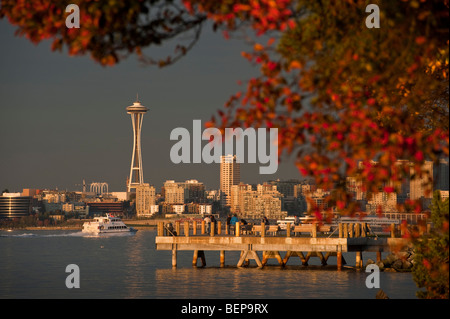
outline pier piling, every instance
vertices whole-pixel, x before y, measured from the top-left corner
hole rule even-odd
[[[205,255],[203,250],[194,250],[192,266],[195,267],[197,267],[198,259],[199,258],[201,259],[202,267],[205,267],[206,265],[206,260]]]
[[[172,249],[172,267],[175,268],[177,267],[177,251],[176,249]]]
[[[189,237],[190,229],[189,229],[190,227],[189,222],[185,222],[183,223],[184,225],[184,235],[187,237]]]
[[[225,267],[225,250],[220,250],[220,267]]]
[[[193,236],[197,235],[197,221],[194,220],[193,223]]]

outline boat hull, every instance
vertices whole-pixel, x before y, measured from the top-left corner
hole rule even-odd
[[[115,229],[110,230],[106,229],[100,230],[91,230],[83,229],[82,232],[88,234],[99,234],[118,233],[132,233],[137,232],[137,229],[132,228],[128,228],[128,229],[120,229],[113,230]]]

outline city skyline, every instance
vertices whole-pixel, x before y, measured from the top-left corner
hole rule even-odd
[[[36,46],[24,38],[14,36],[14,28],[6,21],[1,21],[0,40],[5,43],[1,55],[0,94],[1,98],[0,125],[2,156],[0,168],[0,190],[20,191],[24,188],[38,188],[82,190],[81,182],[107,182],[111,191],[126,191],[126,178],[129,174],[132,133],[129,116],[123,111],[134,99],[137,92],[144,105],[150,109],[151,116],[146,119],[142,131],[142,155],[145,172],[144,182],[160,187],[166,179],[181,180],[196,179],[201,180],[211,189],[219,189],[219,164],[174,164],[169,160],[170,150],[174,143],[170,139],[170,132],[177,127],[190,127],[193,120],[198,119],[205,123],[225,102],[233,94],[242,88],[236,82],[240,80],[246,81],[256,72],[239,53],[249,48],[242,41],[228,40],[206,28],[204,36],[193,50],[194,54],[188,55],[172,66],[160,69],[153,66],[141,66],[134,55],[112,68],[103,68],[88,57],[71,57],[63,53],[50,52],[50,42],[46,41]],[[256,183],[271,179],[302,178],[291,161],[283,160],[274,175],[259,175],[258,164],[242,164],[242,179],[250,183]],[[150,48],[151,52],[168,53],[170,49]]]

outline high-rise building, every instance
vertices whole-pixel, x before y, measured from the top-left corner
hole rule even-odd
[[[316,190],[311,192],[307,192],[305,195],[306,205],[306,211],[310,212],[311,211],[315,209],[319,209],[319,211],[326,210],[328,207],[327,197],[328,197],[330,193],[329,191],[325,191],[321,188],[317,188]]]
[[[241,183],[238,185],[233,185],[231,186],[230,197],[230,208],[231,212],[235,213],[239,213],[245,209],[240,206],[242,206],[244,202],[243,200],[244,194],[247,194],[252,192],[252,186],[248,184],[245,184]]]
[[[258,184],[255,191],[251,185],[241,183],[241,184],[231,186],[231,212],[236,213],[241,217],[244,218],[258,219],[264,216],[270,219],[275,218],[273,219],[283,218],[287,215],[287,211],[282,211],[282,202],[283,194],[277,191],[277,187],[275,185],[265,184]]]
[[[439,162],[437,169],[436,188],[439,190],[449,191],[449,163],[448,159],[441,159]]]
[[[277,180],[267,182],[270,184],[276,186],[277,191],[281,193],[285,198],[289,197],[293,197],[295,196],[294,192],[297,185],[301,184],[300,180],[293,179],[287,180],[281,180],[277,179]]]
[[[172,180],[169,180],[164,183],[164,195],[165,201],[163,201],[167,204],[184,204],[187,197],[188,197],[189,193],[189,189],[183,186],[185,185],[181,185]]]
[[[157,207],[158,207],[155,203],[156,201],[155,188],[147,183],[143,183],[143,184],[136,186],[136,211],[137,217],[150,216],[154,214],[158,211]]]
[[[231,186],[240,184],[240,165],[237,161],[236,155],[227,155],[221,156],[220,167],[220,188],[222,195],[221,201],[223,206],[231,206]]]
[[[376,214],[381,210],[382,213],[389,213],[397,211],[397,194],[394,192],[390,193],[382,192],[371,194],[370,198],[367,203],[366,208],[367,212],[371,214]]]
[[[183,187],[187,190],[187,197],[185,198],[186,202],[204,203],[205,199],[205,185],[197,180],[192,179],[191,180],[187,180],[183,183],[181,182],[176,184]]]
[[[418,174],[413,166],[411,166],[410,171],[411,176],[410,185],[410,200],[416,200],[422,198],[432,198],[433,172],[433,161],[425,161],[421,169],[421,174]]]
[[[132,106],[126,107],[127,113],[131,115],[133,130],[133,145],[131,165],[129,178],[127,184],[127,192],[130,192],[132,188],[135,189],[139,185],[144,183],[142,162],[141,145],[141,131],[143,119],[144,114],[149,110],[144,106],[140,102],[137,97],[136,103],[135,101]]]

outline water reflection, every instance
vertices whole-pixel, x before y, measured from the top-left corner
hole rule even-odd
[[[264,298],[268,299],[275,298],[339,298],[338,290],[348,290],[352,282],[361,282],[361,278],[351,270],[338,272],[330,267],[314,266],[308,268],[295,266],[289,266],[282,268],[275,266],[269,266],[262,269],[254,268],[247,268],[241,269],[234,267],[219,268],[215,267],[206,268],[156,269],[156,294],[173,298],[211,298]]]
[[[374,298],[376,291],[365,287],[366,272],[346,268],[337,272],[335,258],[330,257],[328,266],[321,266],[319,258],[311,258],[307,267],[301,265],[299,258],[291,258],[285,268],[280,267],[275,259],[271,259],[263,269],[258,269],[253,260],[250,267],[241,269],[236,267],[240,252],[226,252],[225,267],[220,269],[220,255],[218,251],[205,251],[207,267],[203,268],[192,268],[192,251],[179,251],[178,256],[178,269],[171,269],[171,251],[156,251],[154,242],[156,231],[139,231],[135,236],[86,237],[76,232],[65,232],[25,231],[4,235],[0,240],[0,298],[190,298],[228,298],[232,299],[245,298],[265,299],[330,298]],[[381,288],[392,298],[415,298],[416,287],[410,273],[380,273]],[[76,263],[81,268],[81,289],[67,289],[64,284],[67,274],[64,272],[66,265]],[[354,264],[354,254],[349,253],[344,255],[350,265]],[[364,261],[375,256],[364,254]]]

